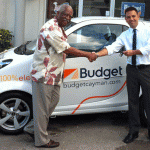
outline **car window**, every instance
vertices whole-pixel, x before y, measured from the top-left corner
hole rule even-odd
[[[123,30],[123,26],[121,25],[103,24],[91,24],[93,25],[88,25],[81,28],[75,31],[68,36],[68,42],[71,46],[84,51],[88,51],[92,52],[92,51],[96,52],[99,51],[104,48],[104,46],[110,45],[111,43],[115,41],[117,37],[121,34]]]
[[[72,27],[77,24],[75,23],[71,21],[71,22],[67,24],[64,28],[65,31],[71,27]]]
[[[123,31],[125,31],[130,27],[125,26],[123,26]]]
[[[78,49],[90,51],[95,51],[97,50],[107,42],[107,41],[104,36],[107,32],[109,35],[110,31],[109,26],[107,25],[89,25],[85,26],[75,31],[71,34],[68,37],[68,41],[70,45],[77,48]]]

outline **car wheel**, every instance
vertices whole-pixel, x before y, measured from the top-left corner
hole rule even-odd
[[[13,93],[7,93],[0,96],[0,129],[3,133],[10,134],[17,134],[22,132],[26,124],[31,120],[32,116],[32,100],[31,96],[28,96],[27,94],[15,92],[11,92]]]
[[[144,106],[143,100],[143,96],[140,96],[140,121],[142,126],[145,127],[147,126],[147,117],[146,112]]]

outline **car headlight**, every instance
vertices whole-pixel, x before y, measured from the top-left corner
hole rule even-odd
[[[0,59],[3,59],[4,58],[4,54],[9,51],[7,50],[6,50],[0,53]]]
[[[4,53],[0,54],[0,59],[3,59],[4,57]]]
[[[6,59],[8,60],[4,60],[0,62],[0,69],[1,69],[6,66],[12,62],[12,59]]]

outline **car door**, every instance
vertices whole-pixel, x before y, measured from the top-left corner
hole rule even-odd
[[[55,111],[56,115],[63,111],[63,114],[73,114],[90,113],[111,111],[120,110],[127,110],[127,102],[126,79],[126,70],[125,72],[126,64],[126,56],[120,57],[118,52],[110,56],[100,57],[95,61],[91,63],[87,58],[83,57],[77,57],[67,56],[65,65],[64,74],[64,78],[63,82],[61,86],[60,99],[59,103]],[[77,24],[67,33],[69,33],[68,37],[68,41],[71,46],[84,51],[93,52],[97,52],[101,50],[106,46],[111,44],[122,32],[124,28],[128,29],[123,25],[110,23],[110,21],[102,21],[96,20],[94,21],[89,21]]]

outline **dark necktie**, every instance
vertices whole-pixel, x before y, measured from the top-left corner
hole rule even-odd
[[[133,33],[133,38],[132,49],[135,50],[136,50],[136,29],[133,29],[134,35]],[[134,65],[135,67],[136,63],[136,55],[133,55],[132,58],[132,65]]]

